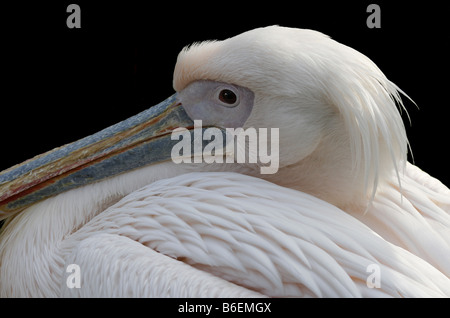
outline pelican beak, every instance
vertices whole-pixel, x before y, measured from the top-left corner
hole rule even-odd
[[[154,163],[170,160],[172,147],[177,141],[171,139],[171,132],[178,127],[192,129],[194,124],[185,111],[177,98],[176,94],[141,113],[90,136],[64,146],[55,149],[6,170],[0,173],[0,220],[35,203],[60,193],[134,169]]]

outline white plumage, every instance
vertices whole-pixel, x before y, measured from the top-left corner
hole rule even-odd
[[[324,297],[450,297],[450,190],[437,180],[405,161],[407,142],[404,128],[394,102],[399,100],[396,86],[387,80],[371,61],[357,52],[313,31],[270,27],[251,31],[221,42],[209,42],[186,49],[180,54],[174,74],[174,87],[178,92],[196,80],[222,81],[247,87],[255,93],[255,105],[245,127],[280,127],[280,172],[274,175],[259,176],[254,165],[178,165],[168,162],[148,166],[66,192],[37,203],[7,219],[0,237],[0,296],[43,297],[73,296],[90,297],[238,297],[289,296]],[[81,288],[67,288],[68,264],[78,264],[81,271]],[[380,287],[369,288],[370,265],[378,267]]]
[[[192,173],[177,177],[158,181],[131,194],[93,219],[63,244],[63,250],[71,253],[66,262],[78,263],[78,245],[96,235],[108,234],[112,240],[125,237],[201,270],[267,296],[317,296],[322,297],[395,296],[413,297],[422,296],[450,296],[449,280],[445,275],[422,259],[431,248],[440,253],[442,257],[434,257],[437,267],[448,267],[449,246],[425,246],[424,252],[411,253],[386,241],[365,225],[341,210],[307,194],[280,187],[257,178],[231,173]],[[366,282],[368,275],[367,268],[371,263],[381,266],[381,288],[368,288]],[[124,283],[125,290],[148,289],[149,284],[143,284],[138,280]],[[405,214],[401,224],[406,224],[416,219],[418,211]],[[412,225],[419,231],[429,228],[433,219]],[[108,277],[112,271],[107,264],[111,260],[107,258],[98,267],[107,269]],[[417,235],[404,241],[417,243],[423,241]],[[442,243],[443,237],[434,232],[436,244]],[[182,291],[178,284],[172,282],[174,289]],[[151,254],[144,250],[140,256]],[[140,279],[149,278],[145,272]],[[214,286],[209,286],[204,289],[212,289],[214,294]],[[81,261],[85,261],[86,256],[81,255]],[[129,271],[122,271],[118,275],[123,275]],[[110,253],[114,255],[115,249],[111,248]],[[137,264],[136,268],[147,268]]]

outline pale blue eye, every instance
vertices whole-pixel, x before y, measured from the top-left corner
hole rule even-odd
[[[200,80],[191,83],[178,94],[178,98],[189,117],[193,120],[202,120],[204,125],[208,125],[225,128],[233,128],[242,127],[250,115],[254,102],[254,93],[247,88],[238,85],[214,81],[204,80]]]

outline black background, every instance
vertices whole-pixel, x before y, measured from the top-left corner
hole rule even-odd
[[[1,96],[0,135],[1,141],[0,170],[58,146],[74,141],[131,116],[161,101],[173,93],[172,74],[178,52],[191,42],[212,39],[224,39],[257,27],[276,24],[291,27],[315,29],[363,53],[373,60],[387,76],[410,96],[418,105],[419,109],[405,98],[405,104],[413,122],[410,127],[407,117],[403,114],[416,165],[450,186],[450,169],[447,163],[449,128],[448,120],[449,110],[449,36],[447,23],[448,5],[443,2],[418,2],[358,1],[310,1],[232,2],[220,1],[207,3],[188,1],[163,2],[149,1],[141,2],[69,1],[23,2],[1,7],[2,92]],[[367,15],[366,8],[372,2],[377,3],[381,9],[381,29],[369,29],[366,24]],[[69,29],[66,24],[67,7],[72,2],[81,7],[81,29]]]

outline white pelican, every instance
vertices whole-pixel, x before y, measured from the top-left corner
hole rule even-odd
[[[406,297],[450,297],[450,191],[440,182],[406,161],[407,137],[396,103],[403,107],[397,87],[366,56],[315,31],[272,26],[252,30],[223,41],[208,41],[185,48],[178,56],[173,83],[177,93],[165,101],[133,117],[91,136],[41,155],[5,171],[0,176],[0,215],[5,221],[0,238],[0,295],[14,297],[58,297],[62,296],[101,297],[220,297],[308,296],[317,297],[364,297],[381,296]],[[193,131],[193,120],[202,120],[205,125],[226,128],[232,127],[279,128],[279,170],[273,174],[260,174],[260,163],[174,163],[171,159],[171,131],[180,126]]]

